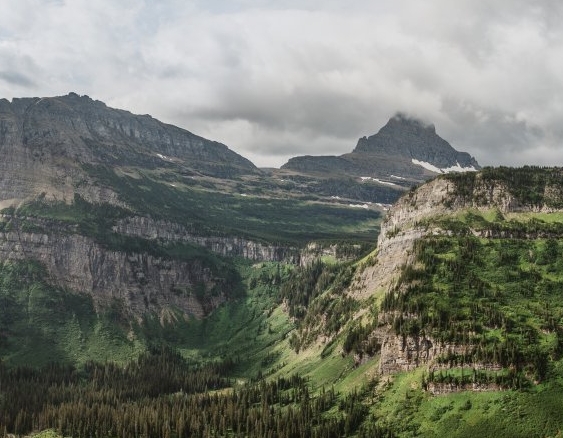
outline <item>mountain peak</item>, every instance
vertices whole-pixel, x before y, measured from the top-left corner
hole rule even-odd
[[[336,157],[294,157],[281,168],[307,173],[340,175],[377,178],[396,185],[398,178],[415,183],[421,182],[436,174],[454,172],[477,170],[481,167],[469,153],[458,151],[436,133],[434,124],[398,111],[375,135],[360,138],[353,152]]]
[[[452,148],[449,144],[436,134],[436,130],[434,124],[426,122],[418,118],[413,117],[401,112],[397,112],[394,116],[390,118],[386,125],[381,128],[378,133],[369,137],[364,137],[359,140],[354,152],[367,153],[379,153],[384,152],[409,157],[413,156],[413,152],[417,149],[423,148],[429,145],[434,145],[439,144],[441,148]]]
[[[426,122],[418,118],[411,116],[401,112],[397,112],[388,122],[383,129],[387,128],[390,129],[399,129],[415,131],[427,132],[432,134],[436,134],[436,132],[434,124]]]
[[[435,125],[399,112],[392,117],[376,134],[369,137],[360,138],[353,153],[365,155],[374,155],[392,157],[400,157],[411,161],[415,164],[424,163],[428,164],[427,169],[434,168],[479,168],[477,161],[467,153],[457,151],[445,140],[436,134]]]

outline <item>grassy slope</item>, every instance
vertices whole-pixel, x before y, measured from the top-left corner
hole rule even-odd
[[[553,231],[551,224],[561,223],[561,215],[540,213],[513,214],[508,218],[499,218],[495,211],[483,212],[467,211],[442,221],[442,226],[453,225],[458,236],[429,238],[430,246],[420,243],[421,258],[432,267],[428,276],[420,274],[411,278],[418,282],[421,295],[412,295],[406,302],[421,310],[420,303],[426,301],[431,313],[440,308],[448,309],[449,315],[459,328],[472,323],[479,325],[477,337],[485,337],[487,346],[507,343],[525,359],[518,366],[522,373],[522,389],[489,390],[481,392],[461,391],[435,396],[422,390],[423,378],[427,378],[427,369],[422,369],[381,380],[375,389],[363,395],[365,404],[370,407],[370,416],[365,419],[363,427],[369,432],[369,423],[391,430],[399,436],[489,436],[494,437],[555,436],[563,427],[563,420],[560,414],[563,403],[563,363],[559,359],[555,326],[561,326],[563,315],[563,302],[559,293],[563,278],[561,262],[563,246],[552,239],[478,239],[464,236],[466,228],[483,229],[493,225],[520,230],[529,227],[542,231],[543,223]],[[334,385],[337,390],[347,393],[366,385],[377,375],[377,356],[355,368],[351,357],[340,355],[347,328],[343,328],[328,352],[324,343],[313,343],[298,354],[285,350],[285,370],[299,372],[309,377],[313,386]],[[499,325],[495,326],[479,313],[470,317],[475,304],[496,309]],[[537,354],[545,355],[547,366],[543,371],[538,370]],[[455,275],[451,263],[464,259],[462,269]],[[467,248],[468,241],[473,249],[470,253]],[[503,375],[510,369],[493,374]],[[314,309],[314,299],[308,309]],[[450,370],[453,376],[460,371]],[[483,288],[475,287],[482,282]],[[537,385],[538,372],[541,379]],[[422,282],[429,282],[426,288]],[[465,373],[470,373],[470,365]]]
[[[297,191],[287,192],[277,186],[268,190],[261,190],[259,182],[234,182],[230,185],[222,185],[218,182],[191,179],[176,174],[165,177],[158,173],[138,170],[134,177],[101,166],[88,168],[89,172],[98,179],[100,185],[111,186],[136,213],[173,221],[187,226],[199,233],[236,235],[264,241],[296,245],[302,245],[313,240],[342,240],[344,235],[346,241],[372,241],[377,232],[381,217],[379,211],[354,208],[314,196],[307,196]]]
[[[416,287],[408,292],[402,308],[433,316],[442,308],[453,325],[444,332],[428,318],[419,319],[418,328],[437,336],[454,337],[471,324],[475,343],[484,338],[484,345],[510,343],[512,349],[525,355],[527,364],[521,364],[523,375],[530,379],[525,389],[481,392],[462,391],[434,396],[421,389],[424,369],[398,375],[382,388],[380,401],[374,405],[373,412],[380,422],[390,425],[401,436],[445,436],[464,437],[479,436],[502,437],[554,436],[563,430],[563,420],[560,415],[563,404],[563,364],[559,359],[555,327],[561,327],[563,315],[563,301],[559,293],[563,278],[561,262],[562,244],[555,239],[479,239],[465,236],[465,230],[486,228],[553,230],[553,224],[561,224],[561,214],[532,213],[514,214],[501,219],[495,211],[484,212],[466,211],[457,213],[456,218],[442,218],[441,225],[455,230],[457,236],[430,238],[418,243],[419,269],[409,273],[406,281],[415,281]],[[531,381],[538,374],[536,354],[547,354],[547,368],[540,385]],[[495,325],[479,310],[473,314],[474,307],[495,308],[500,325]]]
[[[90,296],[72,293],[50,286],[43,268],[38,263],[31,261],[7,261],[0,265],[0,335],[0,355],[6,363],[14,365],[31,365],[40,366],[52,361],[60,361],[80,364],[90,359],[126,361],[135,357],[145,348],[138,339],[128,339],[127,335],[129,326],[120,320],[120,315],[111,308],[97,315]]]
[[[513,390],[476,392],[464,391],[434,396],[421,390],[422,369],[413,372],[397,375],[390,384],[385,385],[378,402],[372,407],[373,413],[380,422],[391,426],[398,436],[423,436],[428,437],[441,436],[464,437],[540,437],[555,436],[563,427],[563,421],[560,415],[563,400],[561,379],[557,378],[526,391],[517,391]]]
[[[340,355],[344,335],[340,335],[332,348],[326,349],[326,344],[315,343],[296,354],[289,346],[287,334],[293,327],[287,315],[277,303],[278,287],[289,275],[289,268],[274,263],[254,264],[241,260],[236,263],[248,291],[245,297],[223,306],[204,321],[187,321],[173,326],[147,325],[144,332],[139,328],[139,343],[127,341],[126,332],[112,332],[109,325],[104,326],[104,321],[111,321],[111,315],[94,319],[87,300],[80,305],[74,302],[72,307],[85,310],[72,317],[42,319],[41,313],[46,303],[49,314],[56,306],[46,302],[47,297],[60,305],[63,293],[50,290],[49,294],[39,293],[41,273],[35,271],[36,265],[17,271],[10,277],[6,271],[2,272],[5,284],[11,284],[15,277],[33,280],[33,284],[25,288],[28,305],[28,320],[33,322],[33,326],[48,334],[52,330],[60,330],[55,334],[62,339],[60,346],[66,348],[61,358],[79,354],[95,357],[102,352],[124,360],[147,340],[148,334],[177,345],[184,355],[200,362],[227,356],[234,357],[239,363],[234,375],[239,383],[261,375],[273,377],[299,373],[307,377],[314,393],[322,388],[332,386],[343,395],[366,386],[377,374],[377,357],[355,368],[352,357]],[[458,437],[481,436],[554,436],[563,426],[559,413],[563,402],[563,365],[554,361],[547,379],[542,384],[523,391],[461,392],[437,396],[433,396],[421,389],[423,369],[391,378],[387,384],[383,380],[374,388],[361,393],[369,412],[360,430],[369,430],[369,423],[385,427],[400,436],[454,436]],[[39,352],[47,362],[58,349],[47,343],[41,348],[44,338],[28,348],[29,354]],[[30,358],[23,356],[9,358],[14,363],[22,363]],[[339,415],[337,409],[326,415]],[[95,345],[104,345],[97,351]],[[115,351],[107,346],[114,345]]]

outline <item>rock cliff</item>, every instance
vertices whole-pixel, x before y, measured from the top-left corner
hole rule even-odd
[[[157,179],[161,185],[155,184],[155,191],[162,188],[161,174],[191,183],[194,177],[205,179],[224,179],[262,174],[252,163],[219,143],[205,139],[185,130],[161,122],[148,115],[137,115],[109,107],[88,97],[71,93],[65,96],[0,100],[0,208],[6,215],[1,219],[0,262],[12,260],[36,260],[45,266],[52,284],[75,292],[91,294],[97,307],[107,306],[114,300],[120,300],[128,313],[138,318],[147,312],[158,312],[167,308],[176,309],[188,316],[202,317],[230,296],[237,287],[231,271],[219,272],[202,258],[165,257],[149,251],[131,251],[118,245],[109,248],[95,234],[111,235],[111,224],[115,224],[115,232],[138,238],[198,244],[221,255],[246,257],[255,260],[292,260],[298,253],[237,238],[188,236],[182,226],[136,217],[129,223],[105,220],[102,213],[91,212],[103,206],[114,211],[129,212],[133,217],[139,208],[139,195],[146,187],[132,183],[123,194],[125,184],[120,175],[142,175],[149,183]],[[30,217],[19,208],[33,203],[42,205]],[[57,207],[67,211],[58,221]],[[180,190],[173,202],[182,202]],[[77,198],[83,202],[77,207]]]
[[[295,248],[264,244],[246,239],[232,236],[204,236],[191,234],[186,227],[167,221],[156,221],[150,218],[136,216],[124,219],[118,222],[113,228],[115,232],[126,235],[140,237],[145,239],[178,242],[187,242],[202,246],[217,254],[228,257],[241,257],[255,261],[267,261],[286,262],[294,264],[300,264],[300,251]]]
[[[91,295],[97,308],[106,307],[117,299],[130,317],[140,318],[147,313],[158,313],[164,309],[179,310],[187,316],[201,318],[229,297],[237,286],[228,275],[213,272],[213,268],[201,260],[184,261],[155,256],[148,253],[140,253],[111,250],[89,238],[78,234],[73,229],[48,221],[35,221],[31,225],[28,218],[24,226],[17,218],[2,216],[3,230],[0,234],[0,259],[4,262],[12,260],[35,260],[45,267],[49,276],[49,282],[56,286],[75,292]]]

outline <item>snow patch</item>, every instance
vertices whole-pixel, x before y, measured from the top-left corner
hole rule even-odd
[[[456,162],[456,165],[451,167],[442,169],[443,173],[458,172],[475,172],[478,170],[473,167],[475,166],[464,167],[460,166],[458,162]]]
[[[361,208],[368,209],[369,207],[369,205],[367,204],[349,204],[350,207],[357,208]]]
[[[429,163],[422,161],[417,160],[413,158],[412,161],[413,164],[421,166],[426,169],[436,173],[442,173],[441,169]]]
[[[437,173],[463,172],[473,171],[474,172],[478,170],[473,167],[475,166],[464,167],[460,166],[458,162],[455,163],[457,165],[446,168],[441,169],[427,162],[417,160],[413,158],[412,161],[413,164],[421,166],[430,171]]]
[[[363,181],[361,182],[368,181],[373,181],[380,184],[386,185],[397,186],[396,184],[389,182],[383,181],[379,179],[370,177],[361,177],[359,178]]]
[[[159,153],[155,154],[161,159],[167,161],[172,161],[172,159],[166,156]]]
[[[392,178],[402,180],[406,180],[406,178],[398,176],[392,175],[389,176]]]

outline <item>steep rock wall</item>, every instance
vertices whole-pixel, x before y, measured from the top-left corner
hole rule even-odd
[[[230,257],[241,257],[256,261],[268,261],[287,262],[299,264],[300,258],[300,253],[298,249],[294,248],[263,244],[238,237],[228,236],[202,236],[191,234],[184,226],[166,221],[158,221],[145,217],[135,216],[119,221],[113,229],[115,232],[126,235],[140,237],[145,239],[184,242],[200,245],[220,255]]]
[[[106,306],[118,299],[132,316],[139,317],[148,312],[157,312],[166,308],[175,308],[180,310],[187,316],[201,317],[226,300],[232,286],[226,283],[225,279],[213,274],[210,269],[198,261],[188,262],[164,259],[147,254],[133,253],[129,254],[106,249],[89,238],[70,232],[53,231],[48,234],[21,231],[16,228],[0,233],[0,261],[19,260],[36,260],[46,267],[50,282],[59,287],[91,295],[97,308]],[[195,289],[204,287],[205,293],[198,296]]]
[[[389,211],[382,223],[377,245],[377,256],[374,263],[367,266],[357,275],[351,288],[354,298],[366,298],[374,294],[384,294],[392,287],[404,266],[412,262],[412,252],[416,241],[431,232],[439,232],[439,230],[429,230],[425,227],[419,225],[419,222],[428,217],[449,211],[443,204],[443,200],[449,195],[449,185],[442,180],[437,179],[403,196]]]

